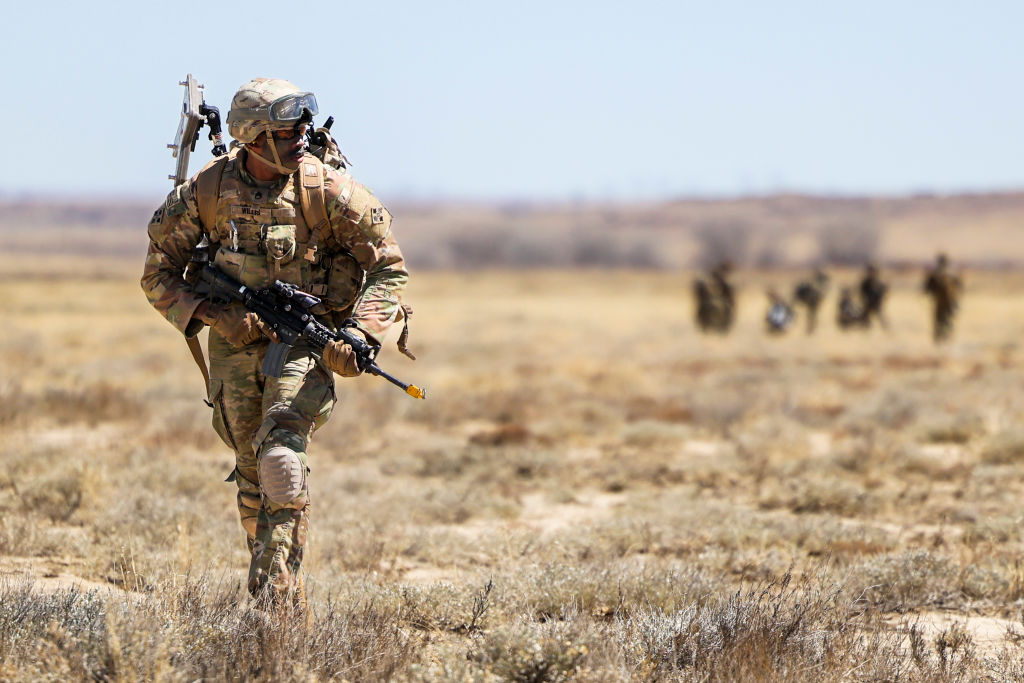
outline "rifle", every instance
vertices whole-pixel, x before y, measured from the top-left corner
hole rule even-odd
[[[376,348],[348,330],[353,324],[347,320],[337,332],[318,321],[310,310],[321,303],[320,299],[299,289],[294,285],[275,280],[271,286],[263,289],[253,289],[238,282],[207,263],[200,273],[200,279],[209,285],[211,299],[221,302],[238,301],[248,310],[257,314],[264,323],[274,330],[279,340],[270,344],[262,366],[262,371],[266,376],[280,377],[288,353],[299,340],[303,340],[316,351],[321,351],[330,341],[340,341],[350,346],[356,354],[358,367],[364,372],[381,377],[404,390],[407,394],[415,398],[425,399],[425,389],[405,383],[384,371],[376,363]]]

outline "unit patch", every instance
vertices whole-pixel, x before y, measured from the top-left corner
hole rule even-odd
[[[385,219],[384,214],[384,207],[376,207],[371,209],[371,222],[375,225],[384,223]]]
[[[166,206],[166,215],[169,217],[173,217],[184,214],[186,212],[187,208],[184,202],[179,199]]]

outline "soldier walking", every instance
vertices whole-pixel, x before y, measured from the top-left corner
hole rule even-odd
[[[888,284],[881,279],[879,270],[876,264],[868,263],[865,267],[865,272],[859,283],[858,288],[861,302],[864,327],[870,327],[872,319],[876,319],[883,329],[888,329],[888,324],[883,311],[883,306],[888,290]]]
[[[867,321],[862,304],[855,295],[852,287],[848,286],[843,286],[840,292],[837,308],[837,315],[836,322],[840,329],[847,330],[866,327]]]
[[[249,287],[259,289],[279,279],[323,299],[317,318],[332,329],[354,322],[353,331],[377,348],[402,310],[399,300],[409,275],[391,228],[392,216],[378,199],[348,173],[332,140],[328,163],[308,153],[305,132],[317,108],[315,96],[284,80],[259,78],[245,84],[235,93],[227,119],[230,135],[237,141],[231,153],[216,158],[190,179],[176,187],[154,214],[147,228],[150,240],[141,285],[152,306],[186,337],[193,337],[208,325],[210,365],[208,391],[215,431],[235,453],[235,466],[228,479],[237,485],[237,506],[251,556],[247,587],[261,609],[289,603],[305,607],[302,565],[310,506],[307,457],[311,436],[330,416],[337,396],[333,373],[349,378],[362,372],[351,346],[330,341],[320,354],[302,342],[290,350],[280,377],[265,376],[260,369],[272,335],[257,317],[237,303],[213,303],[184,276],[192,255],[203,242],[215,267]]]
[[[703,278],[695,279],[693,286],[696,308],[696,323],[702,332],[716,332],[722,334],[728,333],[734,321],[735,309],[735,290],[728,278],[732,268],[730,263],[722,262],[717,265]]]
[[[806,310],[807,317],[806,330],[807,334],[813,334],[816,328],[818,310],[824,298],[828,285],[829,277],[822,269],[816,269],[811,277],[798,283],[794,289],[793,298],[794,302],[803,305]]]
[[[936,344],[947,340],[951,336],[953,328],[953,319],[959,307],[959,299],[963,289],[963,283],[961,277],[951,272],[949,267],[948,256],[944,253],[939,253],[934,266],[926,272],[923,287],[924,292],[932,298],[933,306],[933,339]]]

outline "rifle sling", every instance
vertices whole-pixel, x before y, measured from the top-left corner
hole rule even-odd
[[[210,377],[203,351],[197,335],[186,339],[187,344],[190,351],[195,362],[199,368],[204,378],[207,395],[207,400],[209,397]],[[211,405],[208,400],[205,402]]]

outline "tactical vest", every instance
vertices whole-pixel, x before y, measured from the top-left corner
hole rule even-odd
[[[210,260],[218,269],[252,288],[262,288],[277,280],[296,285],[323,300],[325,309],[317,313],[342,312],[342,317],[348,315],[363,286],[365,274],[355,258],[334,238],[327,214],[324,187],[324,164],[310,154],[304,157],[297,170],[283,185],[251,186],[242,181],[236,170],[237,153],[212,159],[197,175],[195,189],[200,221],[210,246]],[[351,194],[343,192],[339,199],[344,209]]]

